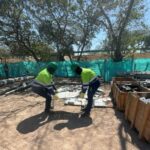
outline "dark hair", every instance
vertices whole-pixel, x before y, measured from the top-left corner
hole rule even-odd
[[[82,71],[82,68],[78,66],[75,68],[75,72],[80,75]]]
[[[52,74],[54,74],[57,69],[57,64],[53,63],[49,63],[47,67],[47,71]]]
[[[52,74],[54,74],[55,70],[55,69],[49,66],[48,65],[47,70],[48,72]]]

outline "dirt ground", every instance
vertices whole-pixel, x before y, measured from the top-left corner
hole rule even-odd
[[[135,130],[130,128],[130,123],[124,120],[124,113],[116,111],[114,108],[93,108],[90,118],[79,118],[78,115],[80,108],[79,106],[65,106],[61,100],[55,100],[55,107],[53,112],[47,115],[43,113],[44,105],[44,99],[30,92],[27,93],[17,94],[6,96],[7,97],[1,96],[0,99],[0,150],[140,150],[146,150],[150,149],[150,145],[143,140],[138,140],[138,134]],[[109,87],[104,85],[103,89],[108,92]]]

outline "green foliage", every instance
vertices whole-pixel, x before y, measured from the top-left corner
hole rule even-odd
[[[26,1],[11,0],[9,1],[2,1],[1,10],[2,12],[0,16],[0,30],[1,34],[0,41],[1,41],[10,48],[13,55],[29,55],[33,56],[38,62],[38,58],[36,52],[38,50],[34,49],[34,43],[36,43],[40,42],[40,40],[35,28],[34,27],[31,20],[31,16],[29,15],[25,6],[26,2],[25,4]]]
[[[33,15],[34,19],[35,17],[39,33],[42,40],[54,46],[54,47],[60,55],[64,55],[63,49],[64,50],[69,50],[71,46],[76,45],[79,51],[83,51],[86,47],[90,45],[91,39],[93,38],[99,27],[98,20],[99,14],[98,16],[97,10],[94,4],[91,0],[77,0],[73,1],[63,0],[58,0],[44,1],[45,0],[35,3],[34,1],[30,1],[29,10]],[[34,13],[32,12],[33,8],[35,9]],[[70,53],[67,52],[70,56],[71,52],[70,50]]]
[[[122,50],[124,53],[124,55],[132,50],[133,53],[136,49],[137,51],[137,48],[143,47],[143,42],[142,42],[145,35],[143,35],[145,34],[141,32],[143,31],[132,31],[132,32],[127,31],[125,32],[124,33],[122,40]]]
[[[150,32],[149,35],[146,35],[143,40],[144,42],[144,44],[146,48],[150,48]]]
[[[139,29],[139,27],[143,26],[142,18],[144,14],[144,8],[143,1],[145,0],[125,0],[127,1],[122,0],[118,0],[116,1],[106,1],[108,2],[102,1],[98,1],[99,6],[101,11],[103,15],[103,17],[101,21],[103,26],[104,26],[106,31],[107,31],[108,40],[105,46],[109,47],[110,52],[111,50],[112,57],[114,60],[115,61],[120,61],[122,60],[124,51],[128,49],[126,48],[132,45],[135,45],[135,41],[139,40],[138,39],[133,39],[137,37],[133,35],[134,37],[132,40],[128,35],[131,33],[128,33]],[[139,35],[138,36],[138,38],[141,38]]]
[[[122,60],[123,54],[129,47],[133,48],[140,43],[144,36],[138,32],[134,32],[139,30],[141,26],[144,27],[144,22],[142,22],[142,16],[143,18],[145,8],[143,2],[144,0],[86,0],[37,0],[39,1],[31,0],[26,1],[14,0],[0,0],[0,42],[2,42],[10,48],[13,54],[26,55],[32,55],[37,61],[42,60],[46,60],[50,59],[53,49],[57,51],[58,57],[62,60],[63,56],[66,55],[71,56],[73,53],[73,47],[77,47],[77,50],[81,52],[79,58],[79,60],[82,55],[82,53],[87,47],[90,48],[92,39],[93,39],[98,31],[102,28],[107,32],[108,38],[105,44],[109,49],[114,59],[118,60]],[[148,39],[145,39],[145,44],[148,44]]]

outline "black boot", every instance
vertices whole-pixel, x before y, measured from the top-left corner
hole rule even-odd
[[[50,109],[46,109],[43,111],[47,114],[49,114],[50,113]]]
[[[45,102],[45,113],[49,113],[50,111],[51,105],[51,101],[47,98]]]

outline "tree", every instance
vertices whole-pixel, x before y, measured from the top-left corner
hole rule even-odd
[[[150,32],[148,36],[147,34],[143,39],[145,49],[149,50],[148,49],[150,50]]]
[[[0,10],[0,32],[1,34],[0,41],[3,41],[15,54],[15,51],[23,54],[29,54],[34,57],[35,61],[39,61],[39,59],[34,48],[35,43],[41,42],[40,41],[40,40],[36,31],[35,31],[31,21],[30,17],[29,17],[25,7],[25,1],[11,0],[3,0],[1,1]]]
[[[83,51],[90,48],[92,39],[96,36],[95,35],[98,31],[101,26],[100,27],[99,17],[100,19],[100,14],[96,5],[95,6],[95,2],[91,0],[92,1],[86,0],[79,0],[81,1],[77,1],[76,6],[76,11],[73,15],[74,17],[74,22],[76,22],[76,23],[73,27],[74,34],[77,35],[76,38],[76,44],[78,52],[80,52],[79,54],[78,61],[79,61],[82,55]]]
[[[29,11],[32,15],[34,21],[38,30],[38,32],[42,40],[48,44],[48,45],[52,45],[53,49],[55,49],[58,53],[58,58],[59,60],[63,60],[63,58],[64,54],[63,49],[67,49],[71,47],[73,40],[74,37],[73,36],[70,31],[69,26],[69,20],[71,16],[70,17],[69,11],[70,7],[68,6],[70,5],[66,0],[58,1],[60,0],[55,1],[55,0],[48,1],[44,0],[36,2],[32,0],[30,0],[27,7]]]
[[[30,5],[28,5],[28,7],[30,11],[35,18],[38,30],[40,34],[41,38],[49,44],[53,45],[54,49],[56,49],[59,57],[59,60],[63,60],[64,54],[67,49],[72,51],[73,45],[78,49],[81,53],[78,59],[79,61],[83,51],[86,47],[90,45],[91,40],[94,36],[99,27],[98,20],[99,15],[95,6],[92,2],[91,0],[69,0],[71,1],[65,0],[47,0],[49,1],[44,0],[37,2],[30,0]],[[67,52],[71,59],[71,57],[69,51]],[[36,11],[33,11],[33,7],[34,9]]]
[[[130,32],[129,26],[132,27],[134,23],[135,22],[139,21],[142,16],[143,16],[143,12],[144,8],[143,4],[141,0],[125,0],[109,1],[100,0],[102,1],[98,1],[98,5],[102,14],[103,14],[103,19],[101,20],[101,24],[105,27],[106,31],[107,32],[110,45],[110,49],[113,53],[113,60],[116,61],[121,61],[123,57],[122,51],[123,47],[123,37],[125,33],[125,32],[127,28]]]

